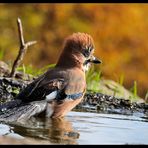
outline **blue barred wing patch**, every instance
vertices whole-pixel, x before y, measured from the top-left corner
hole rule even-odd
[[[79,93],[75,94],[67,95],[67,97],[65,98],[75,100],[83,96],[83,93]]]

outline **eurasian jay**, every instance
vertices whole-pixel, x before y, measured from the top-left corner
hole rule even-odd
[[[65,39],[65,40],[62,52],[55,67],[49,69],[43,74],[36,79],[31,83],[23,90],[17,96],[14,101],[7,103],[0,107],[2,109],[9,110],[15,107],[20,107],[24,106],[28,104],[37,104],[35,108],[40,107],[36,112],[32,113],[32,115],[40,114],[38,113],[45,111],[47,117],[56,118],[62,117],[66,115],[70,111],[78,104],[82,101],[86,90],[86,78],[85,73],[88,69],[91,63],[97,64],[102,62],[93,56],[94,50],[94,45],[93,40],[91,36],[85,33],[81,33],[77,32],[79,33],[74,33]],[[45,102],[42,108],[39,101]],[[24,115],[24,117],[28,114]],[[31,110],[30,115],[31,117]],[[27,108],[26,111],[27,113]]]

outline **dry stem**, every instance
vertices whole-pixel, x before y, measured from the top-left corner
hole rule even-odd
[[[24,39],[22,25],[21,20],[19,17],[17,20],[18,30],[19,34],[20,46],[19,52],[13,64],[12,69],[10,75],[10,77],[15,77],[16,68],[18,67],[23,59],[28,47],[36,43],[36,41],[30,41],[26,43],[25,43]]]

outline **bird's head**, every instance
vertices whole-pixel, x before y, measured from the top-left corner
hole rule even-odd
[[[64,44],[63,50],[60,57],[58,62],[57,65],[77,66],[81,67],[82,69],[86,71],[89,67],[91,63],[93,63],[98,64],[102,62],[94,56],[94,50],[95,50],[94,46],[94,42],[92,38],[89,34],[85,33],[83,33],[77,32],[79,33],[74,33],[66,38]]]

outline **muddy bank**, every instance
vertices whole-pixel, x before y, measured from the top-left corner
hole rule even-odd
[[[23,89],[26,87],[29,82],[30,81],[24,81],[20,79],[16,80],[18,79],[6,78],[4,77],[0,77],[0,103],[8,102],[9,101],[13,100],[18,93]]]
[[[147,104],[143,102],[133,102],[130,100],[122,98],[117,98],[113,96],[106,95],[101,93],[86,93],[86,94],[82,103],[77,106],[76,106],[75,110],[85,111],[92,112],[104,113],[117,114],[131,115],[134,114],[141,114],[142,117],[148,118],[148,104]]]

